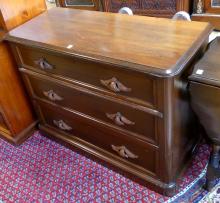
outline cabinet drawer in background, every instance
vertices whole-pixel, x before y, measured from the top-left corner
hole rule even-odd
[[[68,134],[73,138],[78,138],[85,141],[114,155],[122,161],[129,162],[150,172],[154,174],[156,173],[157,164],[158,160],[158,155],[157,148],[142,141],[136,139],[129,136],[123,135],[119,132],[113,130],[100,125],[97,123],[83,118],[79,115],[65,110],[61,108],[57,107],[53,105],[49,105],[43,102],[35,103],[42,119],[41,125],[48,126],[53,128],[60,133]]]
[[[124,102],[120,102],[110,97],[103,96],[87,90],[87,89],[72,85],[52,79],[46,76],[39,74],[30,75],[30,74],[24,74],[25,80],[29,87],[31,93],[34,98],[40,98],[48,101],[49,102],[53,102],[64,107],[83,113],[85,117],[89,116],[91,119],[95,119],[108,125],[123,131],[132,136],[135,136],[146,141],[153,143],[157,142],[158,133],[157,129],[158,119],[162,119],[155,115],[137,109],[129,103]]]
[[[147,106],[156,106],[155,94],[156,88],[156,81],[151,77],[137,72],[115,67],[109,65],[105,65],[94,62],[63,55],[45,50],[38,49],[20,45],[16,45],[16,49],[20,58],[22,65],[27,68],[45,74],[49,74],[50,76],[70,81],[75,82],[81,85],[83,84],[89,87],[103,92],[109,94],[125,99],[129,100],[136,103]]]

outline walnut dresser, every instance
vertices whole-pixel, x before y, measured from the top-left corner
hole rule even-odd
[[[175,179],[183,167],[187,158],[197,141],[195,130],[194,116],[188,103],[187,78],[190,73],[191,65],[206,47],[209,34],[213,28],[207,23],[195,22],[177,22],[167,19],[163,19],[140,16],[131,16],[109,13],[61,8],[54,8],[13,30],[7,35],[6,39],[11,45],[28,90],[40,120],[39,129],[46,134],[51,135],[114,165],[133,175],[138,177],[151,188],[161,193],[171,195],[175,190]]]

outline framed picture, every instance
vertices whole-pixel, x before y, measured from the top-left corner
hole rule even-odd
[[[214,7],[220,8],[220,0],[211,0],[211,7],[213,7],[216,8]]]
[[[205,12],[208,13],[215,13],[220,14],[220,0],[205,0]]]
[[[64,7],[72,8],[77,9],[94,10],[99,10],[99,0],[56,0],[56,2],[57,6]]]

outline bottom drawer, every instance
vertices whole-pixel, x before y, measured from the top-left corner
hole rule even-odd
[[[129,163],[132,166],[141,168],[151,173],[156,174],[157,163],[158,161],[158,156],[157,147],[151,145],[135,138],[119,133],[113,129],[106,127],[99,123],[93,120],[83,118],[79,113],[67,111],[66,109],[57,107],[56,105],[53,105],[42,102],[35,102],[41,118],[43,125],[51,127],[57,131],[65,136],[65,134],[69,134],[72,138],[76,137],[81,139],[105,151],[114,155],[116,159],[120,159],[121,161]]]

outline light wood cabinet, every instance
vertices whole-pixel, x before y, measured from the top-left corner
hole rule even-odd
[[[3,1],[5,0],[0,0],[0,73],[1,71],[0,78],[0,136],[14,144],[18,144],[22,142],[25,138],[29,136],[34,128],[36,123],[28,100],[25,93],[24,89],[23,84],[17,70],[16,64],[12,55],[8,44],[2,40],[7,32],[30,19],[46,10],[45,0],[26,1],[24,0],[16,0],[18,1],[11,0]]]

